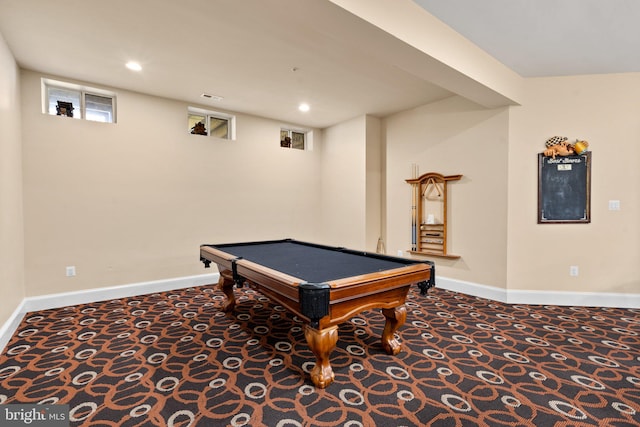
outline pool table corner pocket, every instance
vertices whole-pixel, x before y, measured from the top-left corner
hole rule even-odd
[[[328,315],[329,314],[330,296],[330,286],[326,283],[310,283],[307,282],[299,284],[298,289],[301,314],[310,319],[310,323],[313,328],[318,328],[320,319]]]

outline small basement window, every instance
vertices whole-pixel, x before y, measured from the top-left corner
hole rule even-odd
[[[43,111],[46,114],[64,116],[107,123],[116,123],[115,116],[116,98],[115,93],[103,90],[70,83],[46,79],[42,79],[44,104]]]
[[[201,109],[193,107],[188,107],[188,129],[190,134],[210,136],[223,139],[235,140],[235,116],[223,113]]]
[[[305,149],[306,135],[306,131],[297,130],[282,128],[280,132],[280,143],[281,147],[286,148],[291,148],[303,150]]]

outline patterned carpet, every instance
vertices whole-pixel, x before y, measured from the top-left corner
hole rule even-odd
[[[340,325],[338,345],[331,357],[336,381],[323,391],[312,386],[308,374],[316,360],[304,341],[303,324],[291,314],[250,289],[236,290],[240,302],[234,317],[220,312],[224,296],[214,285],[28,313],[0,357],[0,404],[24,403],[69,404],[72,426],[324,426],[363,427],[382,426],[557,426],[640,426],[640,309],[509,305],[435,288],[423,297],[415,288],[409,293],[407,321],[398,333],[405,350],[396,356],[386,355],[379,342],[385,318],[374,310]]]

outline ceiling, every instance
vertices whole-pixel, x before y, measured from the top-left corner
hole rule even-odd
[[[183,0],[179,1],[131,0],[90,1],[82,0],[0,0],[0,32],[21,67],[51,75],[180,100],[214,110],[237,112],[271,118],[292,125],[323,128],[364,114],[383,116],[451,96],[456,90],[412,70],[424,67],[426,54],[337,5],[335,0]],[[482,0],[416,0],[424,9],[414,7],[417,14],[428,11],[523,76],[578,74],[597,72],[640,71],[640,34],[629,23],[640,15],[640,3],[633,0]],[[123,67],[128,60],[140,61],[144,69],[137,73]],[[307,113],[297,110],[301,101],[312,107]],[[223,97],[218,101],[201,98],[202,93]]]
[[[563,76],[570,75],[640,72],[640,1],[635,0],[413,0],[462,35],[523,77]]]

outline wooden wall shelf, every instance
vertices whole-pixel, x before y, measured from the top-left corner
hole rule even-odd
[[[416,251],[410,250],[408,252],[414,255],[423,256],[435,257],[451,259],[458,259],[462,257],[460,255],[446,254],[445,254],[429,251]]]

